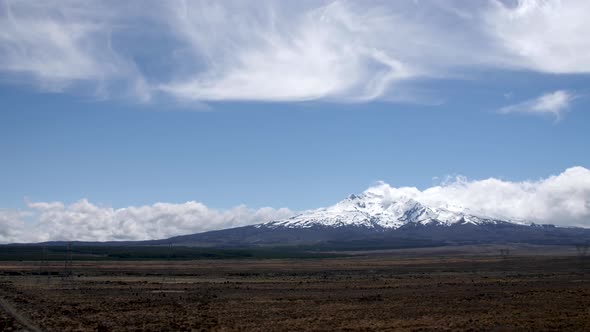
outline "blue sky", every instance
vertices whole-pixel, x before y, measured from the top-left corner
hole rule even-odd
[[[159,10],[147,12],[136,1],[122,5],[97,2],[19,2],[3,0],[0,13],[0,144],[0,207],[14,219],[14,213],[35,209],[34,202],[58,202],[66,207],[82,200],[95,207],[121,209],[131,206],[150,206],[158,202],[180,203],[194,201],[221,212],[243,204],[251,212],[267,206],[297,211],[329,205],[351,193],[359,193],[381,180],[395,187],[413,186],[424,190],[460,175],[471,180],[494,178],[511,183],[542,180],[574,166],[590,167],[590,97],[590,46],[583,37],[590,29],[583,14],[588,7],[587,1],[523,1],[516,4],[482,0],[463,7],[460,2],[382,2],[310,1],[299,4],[273,1],[216,3],[172,1],[151,3]]]
[[[589,143],[590,121],[587,98],[582,97],[574,101],[567,114],[557,124],[551,116],[540,117],[518,114],[497,114],[496,109],[511,103],[503,94],[512,93],[511,99],[518,101],[551,90],[550,77],[519,72],[504,73],[496,82],[451,81],[434,83],[428,87],[446,100],[439,105],[375,102],[349,104],[321,102],[271,103],[244,102],[212,103],[207,111],[156,105],[139,105],[122,101],[97,101],[87,97],[37,92],[22,86],[2,86],[3,111],[0,115],[3,167],[0,179],[5,189],[0,195],[4,207],[22,206],[24,197],[38,201],[73,201],[83,197],[117,207],[164,201],[177,202],[196,200],[221,208],[242,204],[253,206],[286,206],[296,209],[307,209],[325,205],[354,192],[358,193],[380,180],[399,186],[428,187],[438,183],[447,175],[463,175],[470,178],[496,177],[511,180],[535,179],[558,173],[572,165],[590,165],[590,154],[585,153]],[[584,90],[584,77],[561,78],[559,87],[574,91]]]

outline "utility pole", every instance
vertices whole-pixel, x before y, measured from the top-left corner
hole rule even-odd
[[[37,280],[41,281],[45,273],[47,276],[46,280],[49,280],[50,276],[49,266],[48,262],[47,253],[47,248],[45,245],[42,247],[41,258],[39,265],[39,272],[38,270],[39,279]]]
[[[586,269],[586,259],[590,245],[586,242],[581,244],[576,244],[576,249],[578,256],[579,263],[580,269],[582,273],[585,273]]]
[[[174,279],[173,276],[172,268],[171,263],[173,259],[173,244],[169,242],[167,249],[167,255],[166,264],[171,266],[166,270],[168,271],[162,271],[162,280],[164,281],[168,280],[169,281]]]
[[[72,244],[70,241],[67,246],[65,255],[64,264],[64,270],[62,278],[64,282],[66,282],[71,283],[73,278],[72,267]]]
[[[506,248],[502,249],[500,249],[500,254],[503,259],[505,259],[509,256],[510,252],[510,249]]]
[[[576,247],[577,252],[579,257],[583,257],[582,258],[586,256],[588,252],[589,246],[589,244],[587,243],[583,244],[577,244]]]

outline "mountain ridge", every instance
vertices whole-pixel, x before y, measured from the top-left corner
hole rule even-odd
[[[590,229],[530,223],[525,221],[485,216],[462,207],[448,205],[440,206],[428,206],[408,196],[387,197],[376,193],[367,191],[359,195],[351,195],[336,204],[323,208],[306,211],[292,217],[253,225],[174,237],[165,240],[151,241],[156,244],[172,243],[201,246],[312,246],[324,248],[383,248],[416,247],[438,245],[497,243],[570,244],[590,242]]]
[[[307,211],[292,217],[280,220],[272,221],[256,225],[257,228],[277,228],[281,227],[292,228],[308,228],[316,226],[338,227],[353,226],[380,229],[397,229],[409,223],[415,223],[424,225],[433,224],[444,226],[448,226],[458,223],[470,223],[475,225],[494,224],[501,222],[512,223],[522,225],[526,223],[519,221],[495,218],[478,214],[457,206],[437,207],[428,206],[408,196],[399,196],[394,199],[390,199],[378,194],[370,192],[365,192],[360,195],[352,194],[345,199],[329,207]]]
[[[409,196],[402,196],[391,197],[371,192],[365,192],[359,195],[351,195],[336,204],[323,208],[306,211],[289,218],[233,228],[176,236],[165,239],[137,241],[84,242],[74,241],[78,244],[89,245],[154,245],[158,246],[167,245],[206,247],[241,247],[298,246],[328,249],[340,249],[401,248],[450,245],[496,243],[563,244],[567,245],[590,242],[590,229],[530,223],[521,221],[485,216],[462,207],[448,205],[428,206]],[[63,244],[70,241],[56,241],[48,244]]]

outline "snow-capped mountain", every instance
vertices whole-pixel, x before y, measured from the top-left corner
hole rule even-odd
[[[416,200],[409,195],[375,191],[367,191],[360,195],[352,195],[332,206],[304,212],[291,218],[272,221],[260,224],[177,236],[165,239],[134,242],[87,243],[93,245],[172,245],[229,248],[260,247],[280,247],[305,248],[313,250],[364,250],[427,247],[435,246],[520,243],[556,245],[576,245],[590,242],[590,229],[549,225],[539,225],[498,218],[487,217],[462,207],[443,204],[437,202],[428,204]],[[59,246],[65,243],[56,242]]]
[[[409,195],[396,195],[386,192],[367,191],[360,195],[353,195],[331,206],[305,212],[287,219],[272,221],[260,224],[195,234],[184,235],[162,240],[150,241],[145,244],[171,244],[216,247],[281,246],[318,246],[318,248],[339,249],[403,248],[465,244],[498,243],[567,244],[590,242],[590,229],[564,228],[548,225],[538,225],[499,218],[487,217],[465,208],[437,203],[425,204],[414,199]]]
[[[501,220],[474,214],[467,209],[455,206],[437,207],[429,207],[407,196],[401,196],[394,199],[387,198],[374,192],[366,192],[360,195],[352,195],[332,206],[309,211],[303,213],[287,219],[273,221],[258,225],[259,228],[301,228],[324,227],[346,227],[350,226],[379,229],[396,229],[405,225],[434,225],[449,226],[455,224],[469,224],[478,225],[504,223],[508,222],[522,224],[513,221]]]

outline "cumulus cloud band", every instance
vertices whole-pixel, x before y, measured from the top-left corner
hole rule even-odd
[[[156,239],[217,229],[236,227],[289,217],[294,213],[286,208],[273,209],[268,207],[257,209],[252,209],[242,205],[223,210],[213,209],[199,202],[191,201],[179,204],[163,203],[143,206],[120,208],[103,207],[90,203],[86,198],[69,205],[59,202],[29,202],[27,211],[0,210],[0,242],[34,242],[60,240],[104,241]]]
[[[53,240],[74,240],[93,241],[154,239],[254,224],[290,217],[296,213],[286,208],[275,209],[269,208],[252,209],[242,205],[224,210],[212,209],[201,203],[193,201],[179,204],[164,203],[135,207],[120,208],[102,207],[83,199],[70,205],[59,202],[30,202],[25,210],[0,210],[0,242],[35,242]],[[590,170],[583,167],[572,167],[557,175],[536,181],[511,182],[493,178],[482,180],[467,180],[461,176],[437,186],[422,190],[412,187],[395,187],[382,183],[366,190],[382,195],[386,200],[394,200],[401,196],[407,196],[434,207],[459,207],[468,209],[477,214],[497,218],[569,226],[590,227]]]
[[[412,187],[395,188],[383,183],[367,190],[386,196],[393,200],[401,195],[411,197],[430,206],[441,207],[457,207],[466,208],[477,214],[497,218],[569,226],[590,227],[590,170],[580,166],[567,169],[560,174],[536,181],[511,182],[493,178],[482,180],[469,180],[463,177],[458,177],[441,185],[422,190]]]

